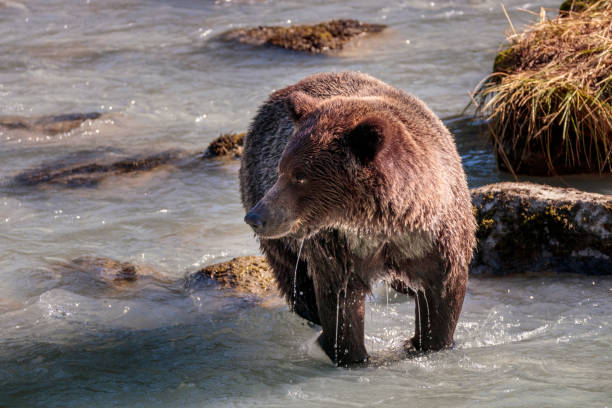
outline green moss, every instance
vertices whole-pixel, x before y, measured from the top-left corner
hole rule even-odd
[[[581,12],[585,10],[590,6],[599,0],[565,0],[560,7],[560,12]]]
[[[487,211],[483,211],[481,206],[480,208],[473,206],[474,211],[474,215],[476,219],[478,227],[477,232],[477,238],[478,242],[485,240],[491,233],[496,223],[495,218],[497,207],[498,206],[494,206],[491,210]]]
[[[511,47],[497,54],[495,58],[493,68],[493,72],[511,73],[515,68],[519,62],[518,58],[512,47]]]
[[[577,210],[573,205],[565,205],[558,207],[548,204],[544,209],[534,210],[525,206],[521,206],[517,214],[518,219],[511,214],[503,218],[504,225],[509,229],[508,233],[503,235],[496,245],[496,249],[500,252],[501,258],[506,260],[516,258],[530,259],[536,257],[545,249],[554,256],[568,256],[573,252],[588,247],[601,247],[600,243],[590,242],[586,237],[591,236],[574,223]]]

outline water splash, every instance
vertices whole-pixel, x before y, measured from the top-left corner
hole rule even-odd
[[[294,311],[294,313],[296,308],[297,290],[297,272],[303,246],[304,242],[304,239],[302,239],[299,247],[298,254],[294,271],[293,290],[293,300],[292,311]]]

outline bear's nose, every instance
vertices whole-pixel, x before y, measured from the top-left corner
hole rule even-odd
[[[245,215],[244,221],[252,227],[252,228],[256,230],[260,229],[264,227],[264,222],[262,218],[260,217],[258,213],[251,211]]]

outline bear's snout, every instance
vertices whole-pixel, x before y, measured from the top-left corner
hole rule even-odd
[[[263,218],[256,212],[252,210],[246,214],[246,215],[244,219],[245,222],[252,227],[255,231],[260,230],[265,227],[265,222]]]
[[[254,231],[260,238],[273,239],[282,237],[290,233],[295,224],[295,220],[289,214],[286,208],[282,205],[272,205],[264,198],[253,207],[246,215],[244,220]]]

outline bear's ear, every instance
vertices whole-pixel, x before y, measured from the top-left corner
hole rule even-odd
[[[346,134],[346,140],[351,151],[360,162],[365,165],[371,162],[382,148],[385,141],[385,135],[389,130],[389,125],[384,118],[374,117],[368,117],[362,121]]]
[[[296,91],[289,95],[286,101],[287,107],[291,117],[294,122],[298,122],[303,117],[310,112],[313,111],[318,104],[318,100],[315,98],[305,93],[300,91]]]

